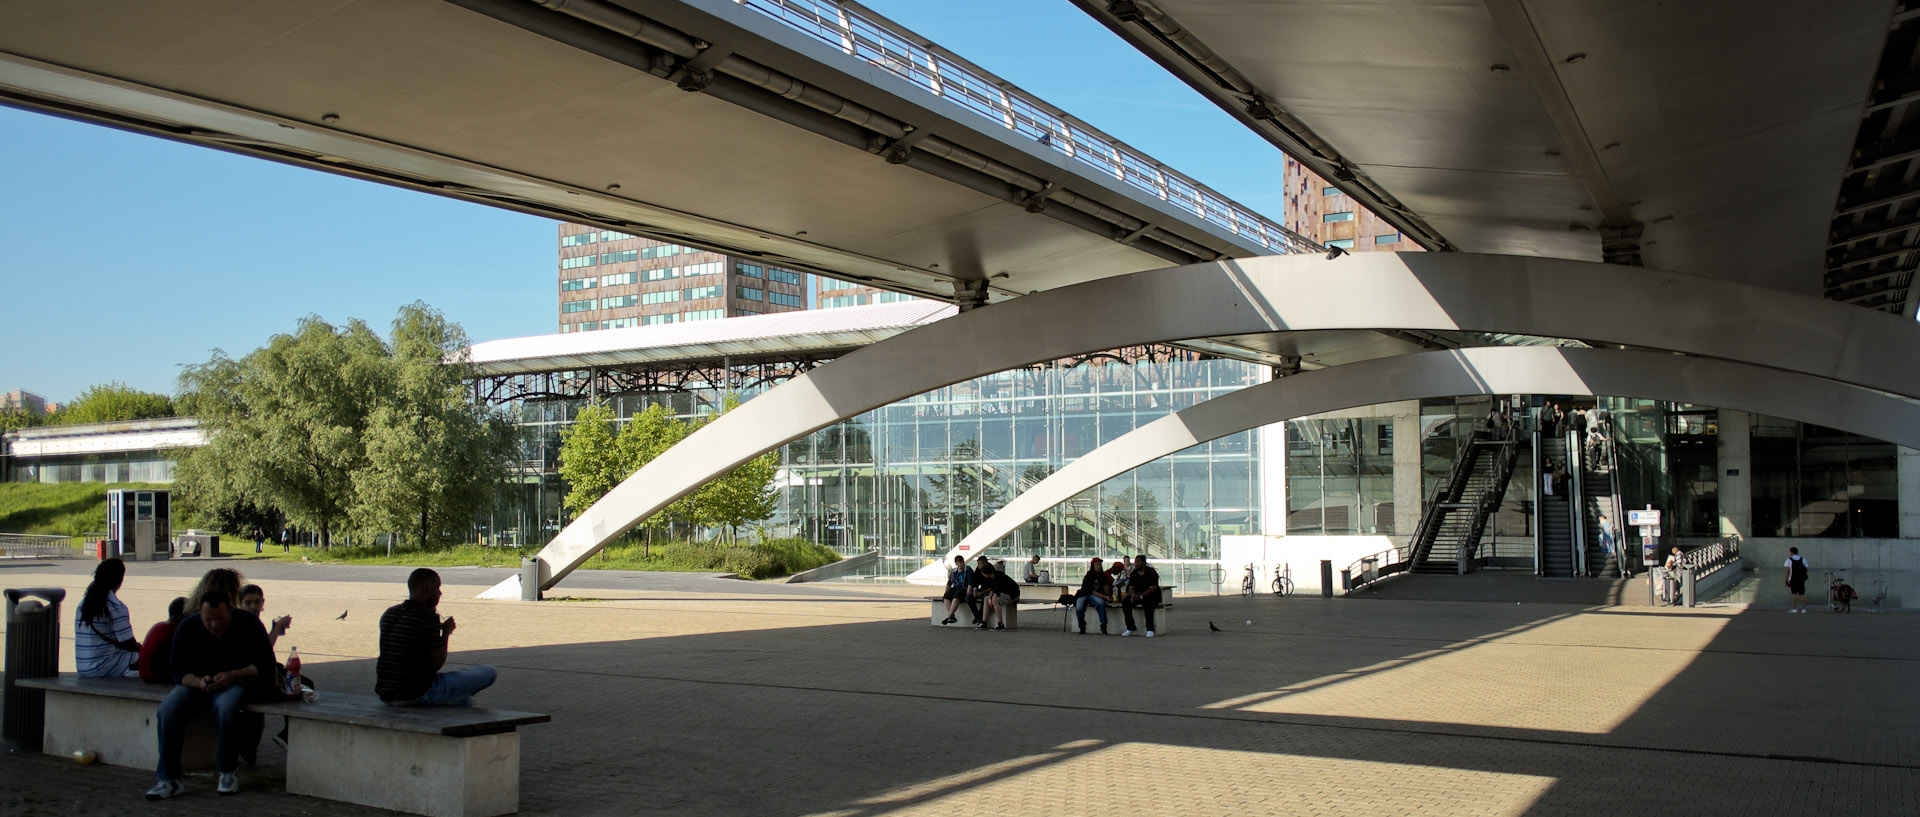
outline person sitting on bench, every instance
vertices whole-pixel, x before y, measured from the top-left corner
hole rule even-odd
[[[376,665],[376,695],[390,706],[473,706],[472,696],[494,684],[498,671],[492,666],[480,665],[449,672],[440,672],[447,658],[449,636],[457,628],[452,616],[442,620],[436,612],[441,595],[441,581],[436,571],[419,567],[408,578],[409,599],[386,610],[379,623],[379,653]]]
[[[946,625],[954,623],[957,619],[957,609],[962,604],[967,604],[971,609],[973,605],[970,595],[970,586],[973,576],[973,571],[967,567],[964,556],[954,555],[954,567],[949,571],[945,588],[942,598],[946,605],[947,615],[940,623]]]
[[[1135,621],[1131,611],[1138,605],[1144,610],[1146,628],[1144,635],[1149,638],[1154,637],[1155,610],[1162,600],[1157,571],[1149,566],[1143,553],[1134,557],[1132,569],[1128,575],[1129,591],[1123,606],[1126,628],[1121,635],[1130,637],[1135,631]]]
[[[1086,634],[1085,610],[1090,606],[1096,610],[1100,625],[1100,633],[1108,633],[1107,608],[1111,600],[1112,582],[1102,565],[1102,560],[1098,557],[1093,557],[1090,562],[1089,570],[1085,575],[1075,597],[1074,606],[1079,633]]]
[[[156,718],[160,747],[155,786],[146,793],[147,800],[169,799],[182,793],[180,758],[188,722],[211,711],[216,727],[217,794],[228,795],[237,792],[238,749],[248,732],[241,716],[248,686],[255,679],[268,679],[274,662],[264,628],[253,614],[234,606],[226,592],[217,590],[202,594],[200,610],[182,621],[174,634],[170,669],[176,685],[159,706]]]
[[[999,614],[999,620],[991,629],[996,630],[1006,630],[1005,619],[1006,611],[1017,604],[1020,588],[1010,575],[994,568],[993,563],[983,559],[976,572],[976,576],[984,576],[985,595],[984,610],[976,625],[977,629],[987,629],[989,621]]]

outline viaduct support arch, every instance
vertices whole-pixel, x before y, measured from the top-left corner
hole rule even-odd
[[[551,587],[608,542],[704,482],[804,434],[891,402],[988,373],[1092,351],[1218,335],[1341,329],[1461,330],[1576,338],[1744,362],[1920,398],[1920,324],[1815,297],[1707,278],[1589,262],[1455,253],[1364,253],[1329,261],[1317,255],[1276,256],[1205,263],[1118,276],[1029,295],[960,315],[874,344],[774,388],[700,430],[635,473],[568,525],[539,554],[542,588]]]

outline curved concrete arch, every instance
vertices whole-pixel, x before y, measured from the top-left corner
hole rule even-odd
[[[703,428],[643,467],[569,524],[539,554],[543,587],[550,587],[612,539],[708,480],[800,436],[865,411],[963,380],[1023,365],[1092,351],[1218,335],[1337,329],[1463,330],[1577,338],[1754,363],[1910,396],[1920,396],[1920,327],[1912,321],[1823,299],[1702,277],[1590,262],[1452,253],[1360,253],[1329,261],[1314,255],[1277,256],[1199,264],[1117,276],[1034,294],[968,312],[876,343],[780,385]]]
[[[1192,446],[1272,423],[1330,411],[1409,399],[1484,394],[1556,394],[1634,396],[1729,408],[1815,422],[1910,447],[1920,447],[1920,402],[1810,376],[1740,363],[1648,352],[1542,347],[1489,347],[1384,358],[1291,376],[1233,392],[1158,419],[1097,448],[1030,487],[989,518],[939,560],[909,576],[909,580],[944,581],[946,564],[957,552],[976,556],[1042,513],[1107,480]]]

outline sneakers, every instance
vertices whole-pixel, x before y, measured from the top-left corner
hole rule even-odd
[[[1002,624],[998,624],[992,629],[995,631],[1003,631],[1007,629],[1003,623]]]
[[[1134,635],[1134,631],[1130,629],[1126,629],[1120,634],[1124,637]]]
[[[183,784],[175,780],[162,780],[145,793],[145,798],[150,801],[169,799],[183,794],[185,790]]]
[[[942,626],[949,625],[956,622],[956,618],[951,616],[939,621]]]
[[[976,629],[984,630],[987,629],[987,624],[984,622],[979,622],[974,625]]]
[[[1086,626],[1082,625],[1078,627],[1078,634],[1087,634]]]
[[[1150,630],[1145,632],[1144,637],[1151,638],[1155,636],[1155,632]]]
[[[237,776],[233,773],[219,773],[216,793],[223,796],[237,793],[238,789]]]
[[[1100,634],[1108,634],[1108,630],[1107,626],[1103,625],[1100,628]]]

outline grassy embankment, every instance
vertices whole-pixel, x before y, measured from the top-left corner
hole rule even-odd
[[[757,543],[742,542],[736,544],[672,542],[654,544],[646,556],[638,543],[616,543],[583,563],[582,569],[737,573],[744,578],[759,579],[784,576],[839,561],[841,557],[829,549],[796,537]],[[296,548],[290,553],[281,553],[277,547],[268,548],[270,559],[298,561],[303,558],[323,563],[429,566],[478,566],[517,567],[521,557],[535,554],[540,549],[466,545],[428,550],[401,548],[389,555],[383,546],[337,547],[331,550]]]
[[[109,489],[164,489],[168,486],[139,483],[104,484],[100,483],[0,483],[0,532],[65,535],[76,535],[105,531],[107,522],[106,494]]]

